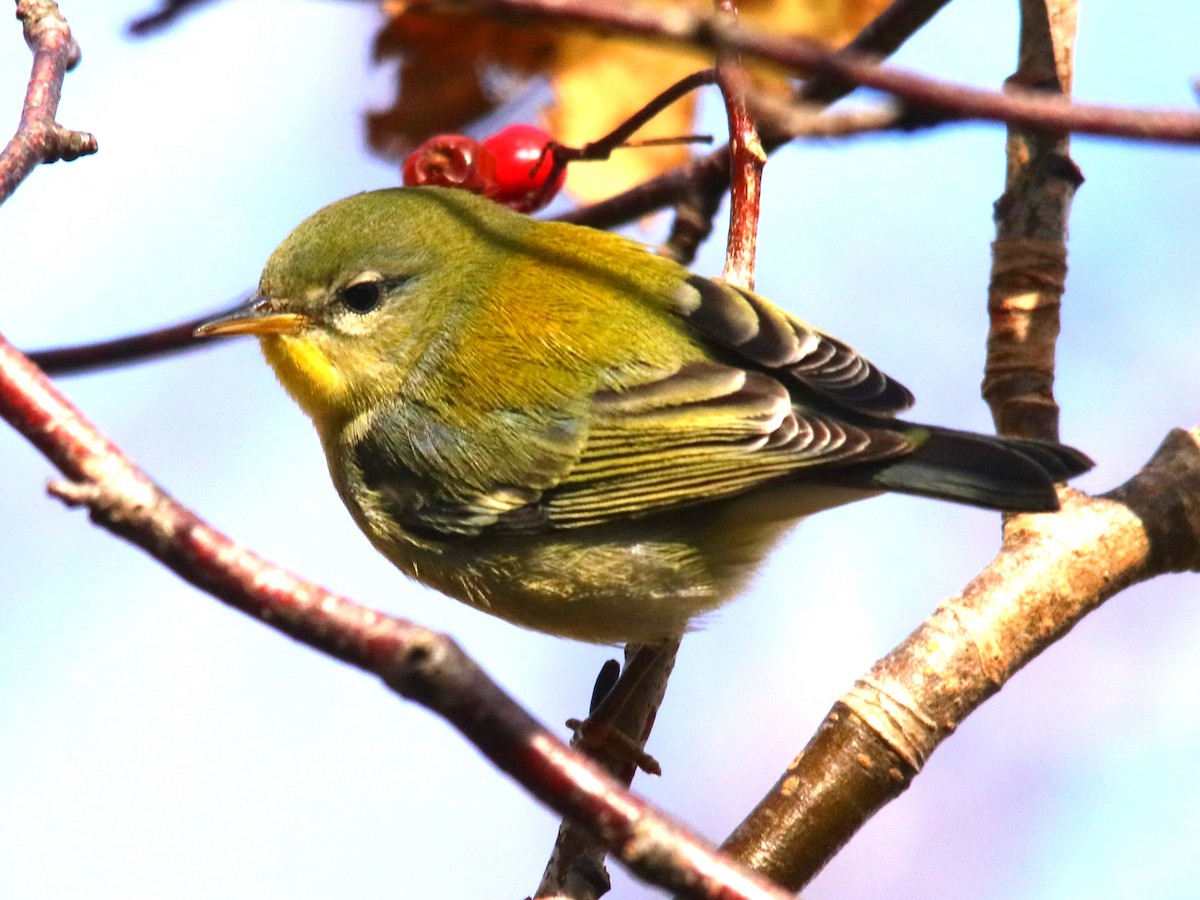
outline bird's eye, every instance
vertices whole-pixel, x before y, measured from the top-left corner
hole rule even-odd
[[[377,308],[382,301],[384,294],[383,286],[378,280],[365,280],[347,286],[338,292],[338,299],[350,311],[360,314],[366,314]]]

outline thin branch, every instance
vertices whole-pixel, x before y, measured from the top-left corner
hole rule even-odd
[[[895,102],[860,108],[827,110],[818,104],[798,104],[760,91],[749,95],[748,102],[763,132],[782,133],[789,135],[789,139],[847,137],[896,131],[913,131],[937,123],[915,115]]]
[[[905,790],[935,749],[971,713],[1025,665],[1106,600],[1129,586],[1168,572],[1200,571],[1200,428],[1170,433],[1148,464],[1126,484],[1096,499],[1063,488],[1063,509],[1057,514],[1013,516],[1007,523],[1004,543],[996,559],[956,597],[944,603],[897,648],[874,665],[833,707],[818,731],[766,796],[723,845],[724,850],[792,890],[800,890],[876,811]]]
[[[602,670],[592,708],[585,722],[569,721],[568,726],[576,730],[570,746],[586,754],[622,785],[629,785],[639,768],[658,774],[657,764],[643,752],[663,700],[680,642],[673,641],[657,646],[626,645],[625,666],[615,684],[607,684]],[[594,900],[608,891],[610,883],[604,864],[608,848],[588,829],[572,819],[564,819],[557,834],[555,844],[535,897],[568,897],[574,900]]]
[[[1164,109],[1154,110],[1078,104],[1028,91],[1001,93],[947,83],[915,73],[879,65],[875,59],[857,52],[831,51],[805,38],[780,36],[731,25],[714,16],[695,14],[674,6],[666,9],[639,4],[613,4],[597,0],[458,0],[410,0],[411,9],[460,9],[467,7],[503,18],[546,20],[720,52],[741,52],[745,57],[775,64],[802,76],[821,76],[888,93],[912,106],[926,106],[954,120],[1002,122],[1048,133],[1069,132],[1164,143],[1192,144],[1200,142],[1200,112]]]
[[[94,522],[147,551],[189,582],[287,636],[378,677],[393,690],[443,716],[495,764],[557,813],[586,823],[635,874],[652,883],[699,898],[782,898],[787,896],[758,877],[714,853],[710,846],[626,790],[590,761],[574,753],[524,711],[448,638],[408,622],[358,605],[279,568],[220,534],[160,489],[75,409],[33,364],[0,337],[0,414],[56,465],[68,479],[51,485],[52,493],[72,505],[87,506]]]
[[[838,54],[856,54],[882,59],[890,56],[952,0],[894,0],[849,43],[838,50]],[[819,74],[805,81],[798,92],[798,99],[805,102],[829,105],[854,91],[856,84],[825,74]]]
[[[18,128],[14,136],[0,153],[0,203],[4,202],[21,182],[40,164],[62,160],[69,161],[97,151],[98,145],[93,135],[62,128],[56,120],[64,76],[80,62],[80,50],[54,0],[18,0],[15,13],[23,25],[25,39],[33,54],[33,64]]]
[[[80,374],[152,359],[161,356],[207,346],[214,338],[197,339],[194,335],[195,329],[219,314],[213,313],[177,324],[125,337],[93,343],[26,352],[28,358],[46,373],[57,376]]]
[[[611,228],[639,218],[673,203],[676,207],[675,233],[689,227],[695,234],[686,239],[688,246],[697,247],[711,231],[711,219],[729,185],[730,170],[729,149],[727,145],[710,154],[654,178],[611,198],[565,214],[561,219],[600,228]],[[951,0],[895,0],[838,53],[861,54],[878,58],[890,56]],[[799,100],[829,104],[851,92],[855,85],[823,74],[817,74],[804,83],[799,92]],[[772,130],[762,134],[763,148],[768,154],[790,140],[790,135]],[[691,255],[667,253],[684,264],[691,260]],[[681,222],[681,216],[691,220]]]
[[[716,82],[716,70],[704,69],[686,76],[658,94],[609,133],[579,149],[559,148],[568,162],[578,159],[595,160],[606,159],[613,150],[626,144],[633,135],[664,110],[691,92]]]
[[[1050,135],[1010,125],[1006,145],[1006,186],[994,208],[996,235],[988,297],[989,330],[982,393],[991,410],[997,430],[1006,435],[1058,439],[1059,411],[1053,392],[1056,344],[1060,325],[1059,311],[1067,270],[1067,226],[1071,203],[1084,178],[1071,158],[1069,134]],[[1008,83],[1062,97],[1070,96],[1075,32],[1075,0],[1021,0],[1021,22],[1017,70]]]
[[[754,288],[758,224],[760,215],[762,175],[767,159],[756,125],[746,103],[747,78],[737,55],[722,54],[718,59],[718,82],[724,101],[730,135],[730,162],[731,208],[723,279],[736,286],[749,290]],[[735,0],[716,0],[718,19],[735,24],[737,10]]]
[[[210,1],[211,0],[162,0],[161,8],[152,13],[145,14],[130,22],[127,28],[128,33],[132,36],[144,37],[165,29],[188,12]]]
[[[552,157],[551,167],[543,180],[542,192],[548,195],[552,194],[560,174],[567,165],[573,162],[607,160],[615,150],[630,146],[630,137],[665,109],[692,91],[715,82],[717,75],[714,69],[704,69],[684,77],[658,94],[609,133],[578,148],[552,143],[547,147]],[[538,209],[546,205],[552,197],[546,196],[535,198],[530,204],[531,208]],[[644,145],[667,143],[663,138],[642,144]]]

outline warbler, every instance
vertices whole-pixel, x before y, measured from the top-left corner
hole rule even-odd
[[[336,490],[359,527],[379,551],[408,575],[463,602],[528,628],[595,643],[652,642],[672,637],[737,593],[787,528],[810,513],[891,490],[1000,510],[1049,511],[1059,508],[1054,485],[1091,467],[1082,452],[1051,442],[988,436],[898,421],[913,396],[857,352],[751,292],[696,275],[634,241],[600,230],[532,219],[464,191],[427,187],[371,191],[330,204],[299,225],[269,257],[255,298],[241,309],[201,326],[198,335],[255,334],[278,379],[316,426]]]

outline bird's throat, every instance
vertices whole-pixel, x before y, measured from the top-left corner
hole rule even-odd
[[[350,401],[348,385],[320,347],[303,335],[272,335],[261,336],[260,343],[264,356],[275,372],[282,386],[312,420],[320,433],[340,427],[349,414]]]

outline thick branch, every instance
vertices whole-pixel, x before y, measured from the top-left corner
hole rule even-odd
[[[1102,603],[1128,586],[1167,572],[1200,571],[1200,428],[1170,434],[1144,469],[1118,489],[1094,499],[1064,488],[1061,513],[1017,516],[1008,520],[1003,547],[991,564],[956,597],[943,604],[897,648],[878,662],[833,708],[813,738],[763,800],[723,845],[724,850],[793,890],[800,890],[875,812],[906,789],[935,748],[968,716],[1020,669]]]

